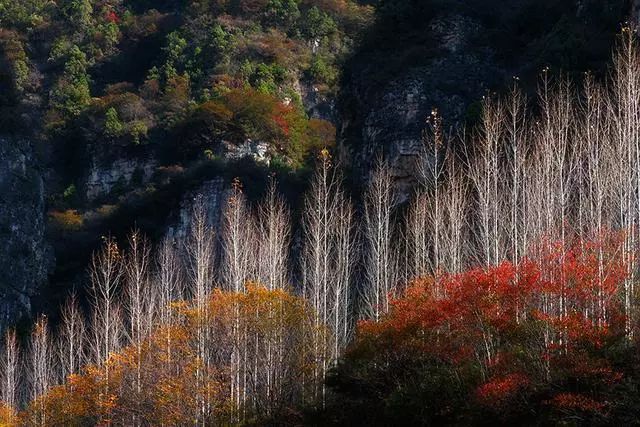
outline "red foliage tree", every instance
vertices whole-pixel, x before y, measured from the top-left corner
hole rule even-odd
[[[364,322],[359,325],[359,336],[351,351],[355,354],[365,348],[376,348],[379,354],[408,354],[415,358],[427,358],[445,363],[460,375],[474,371],[469,392],[479,405],[494,409],[504,408],[519,396],[544,389],[552,396],[545,400],[550,407],[594,412],[604,411],[607,404],[598,400],[598,392],[620,381],[622,377],[602,354],[603,347],[628,340],[624,330],[626,322],[620,296],[627,274],[630,257],[623,249],[623,236],[613,233],[592,241],[578,241],[566,246],[556,243],[542,242],[535,259],[524,259],[517,265],[507,262],[488,269],[475,269],[460,274],[420,279],[410,283],[404,295],[392,301],[390,314],[380,323]],[[549,386],[572,383],[583,390],[579,393],[566,394]]]

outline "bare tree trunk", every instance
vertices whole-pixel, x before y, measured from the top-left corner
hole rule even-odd
[[[200,389],[204,388],[206,377],[211,362],[211,358],[208,301],[213,284],[214,242],[214,233],[208,222],[207,208],[201,196],[195,200],[192,216],[190,235],[187,245],[187,250],[190,260],[189,264],[191,276],[189,293],[195,301],[198,320],[196,338],[197,353],[204,366],[196,369],[196,381]],[[210,405],[208,396],[201,395],[197,397],[199,405],[199,413],[197,417],[197,424],[205,425],[209,415]]]
[[[30,390],[29,395],[31,403],[43,395],[54,385],[53,372],[53,356],[51,343],[48,328],[47,318],[42,315],[36,322],[31,335],[29,350],[29,380]],[[40,406],[38,412],[39,418],[37,422],[42,426],[46,426],[47,422],[46,413],[43,400],[38,400]]]
[[[123,275],[122,256],[118,247],[114,240],[109,238],[105,240],[104,248],[92,257],[90,269],[91,281],[91,299],[93,310],[93,319],[92,330],[93,334],[92,353],[94,363],[104,365],[105,378],[107,383],[109,378],[109,365],[105,363],[111,354],[120,348],[122,332],[122,318],[121,305],[118,295],[118,290]]]
[[[363,306],[363,315],[378,322],[383,314],[389,311],[389,297],[394,291],[396,277],[394,255],[393,239],[392,209],[394,203],[392,181],[388,168],[380,159],[371,177],[365,199],[365,261],[364,268],[366,281],[361,292]]]
[[[87,334],[85,318],[78,304],[76,296],[73,292],[68,298],[63,307],[61,313],[61,324],[58,331],[57,347],[60,367],[61,369],[61,381],[65,381],[69,375],[77,373],[86,363],[86,340]]]
[[[126,308],[129,326],[129,343],[136,348],[136,357],[135,366],[136,372],[135,389],[138,396],[142,394],[142,376],[141,365],[143,341],[150,332],[153,326],[151,316],[152,301],[148,300],[149,290],[150,249],[145,238],[135,229],[130,235],[128,240],[129,244],[128,252],[124,260]],[[139,421],[134,414],[131,422],[135,425],[139,425]]]
[[[281,197],[277,194],[275,184],[272,180],[265,200],[258,208],[258,234],[259,252],[257,261],[259,274],[259,280],[268,290],[285,289],[288,285],[289,263],[288,256],[291,232],[290,219],[290,213]]]
[[[317,344],[317,355],[321,371],[316,372],[314,381],[323,381],[330,363],[336,358],[348,339],[350,319],[350,267],[352,263],[351,247],[352,211],[340,187],[340,179],[331,168],[331,158],[325,149],[321,154],[320,163],[313,179],[310,192],[306,197],[303,225],[305,240],[302,263],[303,275],[303,296],[307,298],[317,314],[317,319],[313,334],[319,330],[321,325],[330,325],[338,343],[332,347],[328,345],[326,334],[311,337],[311,341]],[[326,352],[326,348],[333,348],[331,355]],[[324,399],[324,385],[320,391]]]
[[[0,367],[2,375],[2,382],[1,393],[2,401],[16,414],[20,404],[20,392],[22,373],[20,363],[20,351],[15,330],[11,329],[5,333],[4,346],[2,356],[0,360]]]

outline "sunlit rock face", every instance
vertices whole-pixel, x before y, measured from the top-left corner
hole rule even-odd
[[[228,188],[225,184],[223,177],[217,177],[203,182],[194,190],[184,194],[179,206],[172,214],[166,236],[169,238],[183,241],[189,238],[190,228],[193,218],[194,209],[197,203],[201,205],[207,218],[208,225],[214,230],[219,228],[220,220],[224,203],[227,197]]]
[[[88,201],[93,201],[109,194],[120,187],[125,188],[137,185],[142,185],[149,182],[155,171],[158,162],[153,158],[119,158],[107,163],[103,163],[98,161],[94,162],[91,167],[85,183],[86,190],[85,194]]]
[[[13,324],[21,317],[30,313],[32,297],[36,296],[46,282],[49,270],[52,265],[52,255],[45,237],[45,197],[42,173],[36,162],[32,144],[29,140],[6,137],[0,137],[0,328]]]

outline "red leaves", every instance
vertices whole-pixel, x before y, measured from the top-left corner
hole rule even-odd
[[[283,104],[279,104],[274,108],[274,112],[272,118],[282,133],[285,137],[289,137],[291,132],[290,128],[290,124],[288,116],[293,112],[293,108]]]
[[[111,23],[115,23],[115,24],[119,23],[120,19],[118,15],[117,15],[115,11],[111,10],[112,11],[107,12],[106,16],[106,20]]]
[[[502,377],[494,378],[478,387],[476,394],[478,401],[486,406],[496,409],[502,406],[530,384],[530,380],[526,375],[518,373],[513,373]]]
[[[547,403],[557,409],[587,412],[599,412],[603,410],[605,406],[605,404],[583,395],[574,393],[560,393],[550,400]]]
[[[587,393],[560,393],[546,402],[554,408],[563,411],[601,411],[605,406],[595,398],[597,392],[619,382],[623,378],[602,355],[602,350],[611,343],[627,341],[625,330],[626,318],[621,303],[630,258],[623,249],[621,234],[609,234],[593,241],[578,241],[569,246],[543,241],[534,258],[521,261],[518,265],[506,262],[488,269],[475,269],[456,275],[443,274],[438,279],[424,278],[411,282],[404,295],[392,301],[390,314],[380,323],[364,322],[359,325],[360,338],[370,343],[378,341],[379,350],[413,355],[417,360],[438,360],[457,372],[476,372],[482,380],[474,389],[476,399],[482,405],[495,409],[504,405],[521,392],[546,389],[552,384],[583,384]]]

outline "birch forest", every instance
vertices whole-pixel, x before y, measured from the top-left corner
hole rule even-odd
[[[639,327],[638,294],[640,227],[640,55],[633,31],[624,30],[608,76],[600,80],[586,73],[580,82],[542,70],[537,97],[527,97],[515,81],[508,93],[484,98],[480,123],[473,129],[453,131],[434,108],[425,125],[423,153],[416,162],[417,188],[406,203],[398,196],[389,166],[380,155],[363,194],[353,195],[346,188],[337,155],[321,151],[300,218],[296,219],[273,181],[261,201],[250,204],[239,180],[233,181],[219,225],[213,228],[204,198],[195,199],[188,236],[153,243],[134,229],[125,243],[105,236],[103,248],[92,256],[86,296],[70,295],[54,325],[41,315],[27,334],[5,330],[0,360],[0,423],[8,425],[251,425],[307,423],[306,410],[325,424],[357,423],[351,418],[380,406],[395,408],[401,420],[414,423],[398,401],[412,408],[412,400],[398,390],[418,371],[401,371],[417,365],[434,384],[406,386],[425,407],[424,424],[451,424],[470,407],[478,414],[495,416],[545,414],[551,422],[603,423],[620,414],[621,397],[613,393],[635,376],[608,356],[608,351],[636,355]],[[389,398],[383,402],[372,397],[377,386]],[[617,418],[630,422],[638,407]],[[332,420],[331,411],[344,413]]]

